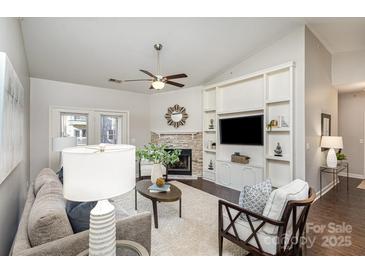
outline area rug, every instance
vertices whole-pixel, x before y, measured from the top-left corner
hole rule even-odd
[[[155,229],[152,220],[152,240],[151,255],[158,255],[167,256],[171,255],[178,256],[199,256],[218,255],[218,198],[205,192],[176,181],[170,182],[178,187],[182,192],[182,218],[179,218],[179,213],[178,202],[164,203],[159,203],[158,208],[159,228]],[[125,210],[130,215],[136,214],[134,207],[134,190],[113,200],[117,208]],[[224,239],[224,244],[223,255],[246,255],[245,250],[230,242]],[[138,212],[150,211],[152,214],[152,204],[150,200],[138,194]]]
[[[357,187],[357,188],[362,189],[364,189],[365,191],[365,180],[363,180]]]

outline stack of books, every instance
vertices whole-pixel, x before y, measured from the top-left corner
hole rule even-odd
[[[155,184],[151,185],[148,189],[150,190],[148,191],[152,193],[165,192],[169,192],[170,190],[170,186],[169,184],[165,184],[161,187],[160,187]]]

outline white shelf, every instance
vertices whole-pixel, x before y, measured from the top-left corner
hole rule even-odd
[[[226,160],[217,159],[216,161],[219,162],[230,163],[228,164],[243,166],[252,167],[259,168],[263,168],[263,165],[255,163],[251,163],[245,164],[234,162]]]
[[[268,160],[282,161],[286,162],[290,162],[290,158],[284,155],[285,156],[280,157],[280,156],[271,155],[267,155],[264,157]]]
[[[214,149],[204,149],[204,152],[212,153],[216,153],[216,150]]]
[[[204,169],[203,171],[206,172],[214,174],[216,174],[215,170]]]
[[[217,110],[214,108],[208,108],[204,109],[204,112],[214,112]]]
[[[270,130],[271,129],[266,129],[266,132],[270,133],[271,132],[288,132],[288,133],[290,132],[290,128],[288,127],[282,127],[280,128],[273,128]]]
[[[211,133],[215,133],[217,131],[215,130],[204,130],[204,132]]]
[[[289,98],[285,98],[283,99],[268,100],[267,99],[265,103],[268,104],[276,104],[285,103],[289,103],[290,101],[290,99]]]
[[[258,111],[262,112],[264,109],[263,107],[259,107],[261,108],[241,109],[226,111],[220,111],[216,113],[219,115],[235,114],[239,113],[254,112],[260,112]]]

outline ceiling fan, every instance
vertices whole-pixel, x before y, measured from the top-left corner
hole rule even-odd
[[[147,75],[151,77],[150,79],[138,79],[122,80],[111,78],[109,80],[110,82],[119,83],[129,82],[146,81],[151,82],[150,90],[151,89],[153,89],[160,90],[164,88],[166,83],[167,84],[172,85],[180,88],[185,86],[184,85],[184,84],[179,83],[170,80],[175,79],[184,78],[188,77],[185,73],[177,74],[166,76],[162,76],[160,73],[160,52],[162,48],[162,44],[155,44],[154,47],[157,52],[157,71],[156,75],[146,70],[144,70],[140,69],[140,71]]]

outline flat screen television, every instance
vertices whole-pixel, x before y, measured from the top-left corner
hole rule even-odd
[[[220,132],[220,144],[245,145],[252,145],[263,146],[263,115],[256,115],[254,116],[249,116],[234,118],[225,118],[219,120]]]

